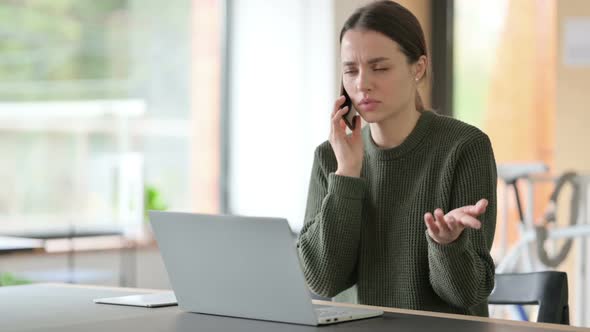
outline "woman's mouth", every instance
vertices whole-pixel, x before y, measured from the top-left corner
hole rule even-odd
[[[359,109],[362,111],[369,112],[373,111],[378,107],[381,102],[377,100],[369,98],[363,98],[358,105]]]

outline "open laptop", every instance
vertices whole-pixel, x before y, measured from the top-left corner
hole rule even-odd
[[[150,220],[173,289],[180,309],[191,312],[310,325],[320,325],[379,316],[384,313],[380,311],[313,305],[301,268],[291,230],[285,219],[195,214],[187,213],[150,211]]]

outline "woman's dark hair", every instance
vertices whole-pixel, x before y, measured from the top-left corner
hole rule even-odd
[[[418,19],[407,9],[394,1],[385,0],[387,1],[376,1],[357,9],[347,20],[344,24],[340,34],[340,42],[347,31],[351,29],[371,30],[381,33],[397,43],[407,58],[409,63],[415,63],[422,55],[427,56],[426,44],[424,34]],[[424,110],[424,105],[418,92],[417,91],[415,103],[418,110]]]

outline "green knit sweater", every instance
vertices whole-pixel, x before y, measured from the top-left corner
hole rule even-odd
[[[314,293],[341,301],[380,306],[486,316],[488,315],[487,299],[494,285],[494,264],[489,252],[494,238],[496,215],[496,165],[489,137],[477,128],[454,119],[427,111],[422,113],[414,129],[400,146],[390,149],[380,149],[371,138],[369,126],[363,127],[364,159],[360,178],[335,175],[337,161],[329,141],[317,147],[313,164],[304,224],[297,242],[298,251],[308,285]],[[481,197],[490,200],[486,213],[478,218],[483,224],[479,230],[465,229],[457,240],[447,245],[439,245],[428,236],[423,215],[441,207],[445,213],[458,207],[475,204]]]

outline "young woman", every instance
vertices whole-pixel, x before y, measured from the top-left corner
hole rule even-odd
[[[489,137],[476,128],[460,121],[425,110],[417,90],[418,84],[426,79],[428,59],[423,32],[417,19],[407,9],[392,1],[377,1],[359,9],[348,18],[340,34],[343,86],[361,116],[368,124],[361,129],[360,118],[356,117],[356,128],[347,136],[343,116],[348,110],[341,95],[336,101],[331,116],[330,140],[317,147],[310,182],[305,221],[298,239],[298,250],[308,284],[315,293],[338,300],[372,305],[465,314],[487,316],[487,299],[494,285],[494,264],[489,252],[494,238],[496,211],[496,166]]]

